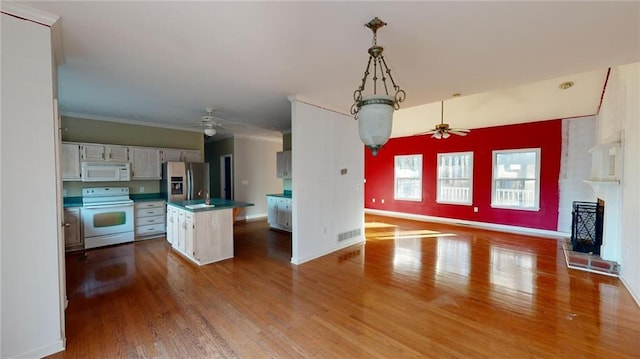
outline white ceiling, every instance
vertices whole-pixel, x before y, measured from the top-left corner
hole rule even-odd
[[[239,133],[273,134],[290,128],[290,104],[286,96],[296,95],[322,106],[348,113],[365,68],[372,35],[363,25],[376,15],[389,24],[378,32],[378,44],[385,47],[385,57],[395,80],[408,94],[394,122],[394,136],[408,135],[432,128],[440,119],[440,101],[450,99],[454,92],[464,96],[445,102],[445,121],[454,127],[475,128],[564,117],[596,114],[608,67],[640,61],[640,2],[365,2],[188,2],[184,1],[96,2],[21,2],[27,6],[61,16],[66,63],[59,68],[59,100],[62,113],[86,118],[123,120],[188,127],[205,115],[205,107],[214,106],[218,117],[248,125],[236,128]],[[558,84],[566,79],[576,82],[573,88],[560,92]]]

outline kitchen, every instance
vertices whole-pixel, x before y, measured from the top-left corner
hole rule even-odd
[[[130,211],[136,218],[135,225],[131,224],[133,232],[124,237],[120,242],[129,242],[132,237],[139,240],[163,237],[172,217],[165,217],[165,213],[173,213],[165,210],[165,196],[162,189],[160,164],[172,160],[209,163],[209,170],[206,174],[211,179],[208,193],[218,208],[209,212],[220,212],[225,206],[218,201],[222,194],[219,156],[230,156],[232,160],[232,169],[233,200],[242,206],[233,211],[233,220],[258,219],[267,215],[265,194],[282,192],[283,182],[276,177],[276,152],[282,150],[282,138],[229,138],[205,144],[201,132],[179,130],[80,118],[62,117],[62,157],[71,158],[71,162],[62,160],[63,191],[65,207],[65,222],[70,224],[65,230],[66,234],[67,250],[89,249],[82,239],[85,234],[81,227],[81,207],[89,189],[101,187],[125,187],[127,192],[126,196],[136,203]],[[107,164],[130,163],[130,180],[86,182],[81,182],[82,163],[88,161]],[[201,209],[181,208],[200,215]],[[206,193],[201,193],[203,202]],[[229,217],[229,226],[233,221]]]

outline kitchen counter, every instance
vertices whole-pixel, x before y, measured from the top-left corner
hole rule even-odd
[[[292,197],[291,193],[288,193],[284,192],[286,193],[272,194],[267,194],[268,197],[272,197],[287,198],[292,198]]]
[[[83,205],[82,198],[83,197],[80,196],[76,197],[63,197],[63,208],[80,207],[84,206]]]
[[[160,193],[146,193],[142,194],[131,194],[129,198],[135,202],[140,202],[155,201],[166,200],[165,196],[164,198]]]
[[[187,205],[202,204],[206,201],[200,199],[196,200],[180,201],[173,201],[167,202],[167,205],[179,208],[187,211],[194,212],[200,212],[216,210],[229,209],[241,209],[247,207],[254,206],[254,204],[252,203],[237,201],[232,201],[224,199],[218,198],[211,198],[212,207],[193,209],[186,207]]]

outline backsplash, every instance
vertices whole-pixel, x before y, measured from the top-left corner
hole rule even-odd
[[[131,194],[154,193],[160,193],[160,181],[156,180],[141,181],[137,180],[135,181],[121,182],[91,182],[69,181],[63,182],[63,195],[66,197],[71,197],[82,196],[82,188],[99,187],[128,187]]]

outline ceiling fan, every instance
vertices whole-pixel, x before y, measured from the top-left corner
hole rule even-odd
[[[217,129],[225,129],[222,125],[223,119],[219,118],[213,116],[213,112],[216,110],[212,107],[208,107],[204,109],[207,113],[207,115],[201,117],[201,119],[195,126],[202,128],[205,135],[209,137],[213,136],[217,133]]]
[[[441,123],[436,125],[434,129],[432,130],[416,134],[417,135],[431,134],[433,138],[440,139],[444,139],[449,138],[451,134],[462,136],[465,136],[471,131],[467,129],[458,129],[450,128],[448,123],[444,123],[443,117],[444,119],[444,101],[441,101]]]

